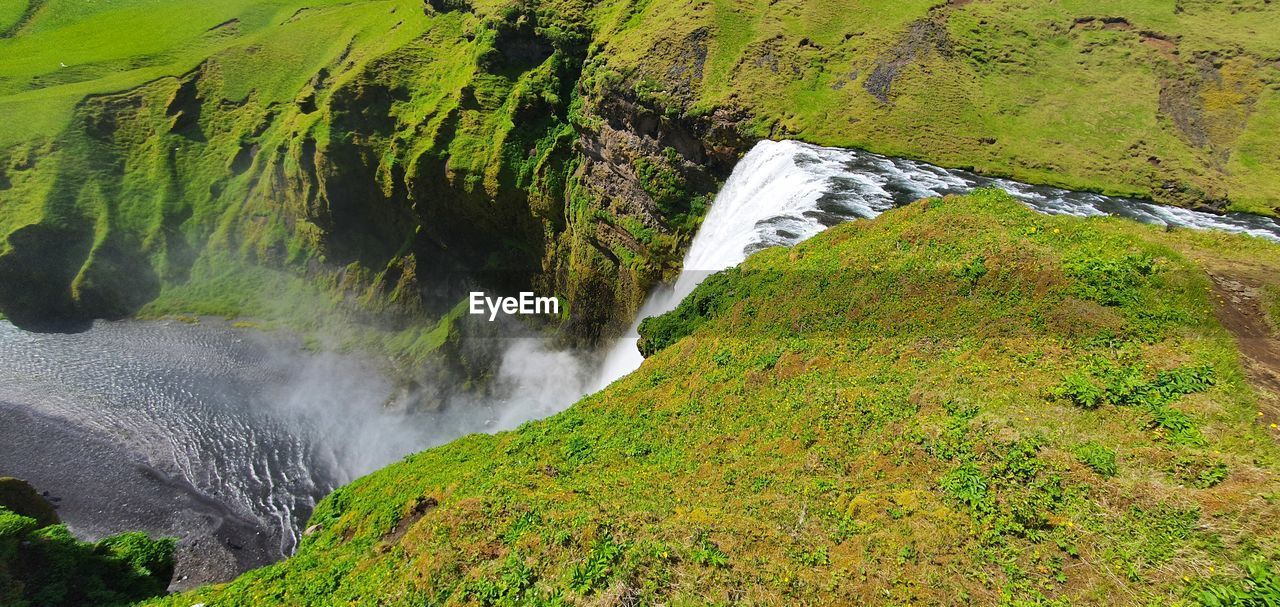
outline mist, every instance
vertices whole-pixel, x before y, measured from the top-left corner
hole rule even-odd
[[[271,349],[269,365],[278,379],[263,399],[272,418],[309,447],[316,468],[312,474],[330,484],[345,484],[409,455],[472,433],[511,430],[528,421],[544,418],[563,410],[588,393],[598,373],[597,353],[553,347],[551,339],[542,337],[478,338],[463,347],[481,350],[494,357],[495,372],[483,387],[471,392],[452,385],[427,385],[409,393],[389,379],[384,370],[360,353],[308,352],[290,346]]]

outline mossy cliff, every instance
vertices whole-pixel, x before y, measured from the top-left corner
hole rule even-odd
[[[1280,366],[1280,347],[1256,297],[1277,284],[1280,249],[1262,241],[1218,234],[1166,232],[1120,220],[1047,217],[1033,213],[1002,193],[982,192],[970,197],[922,201],[870,221],[841,225],[792,249],[769,249],[699,288],[693,309],[675,312],[667,336],[638,371],[552,418],[494,436],[473,436],[407,458],[333,493],[318,506],[296,556],[224,584],[157,601],[157,605],[262,606],[277,605],[998,605],[1262,605],[1279,597],[1280,435],[1276,402],[1262,389]]]
[[[59,520],[52,505],[23,480],[5,477],[0,479],[0,603],[8,607],[76,607],[84,605],[107,607],[126,605],[163,593],[172,578],[174,539],[153,539],[140,532],[123,533],[92,543],[77,541]]]
[[[468,283],[498,290],[531,287],[563,297],[569,305],[565,334],[587,341],[625,326],[652,281],[673,272],[704,208],[738,156],[758,137],[795,137],[822,144],[853,145],[1047,183],[1156,197],[1163,202],[1274,213],[1279,200],[1280,39],[1270,27],[1280,8],[1262,0],[1221,3],[1079,2],[1049,4],[1012,1],[823,3],[800,1],[386,0],[356,3],[268,0],[84,3],[32,0],[1,18],[0,112],[8,119],[0,130],[0,311],[21,324],[137,313],[198,312],[261,315],[273,312],[257,293],[290,294],[264,266],[318,287],[325,305],[379,319],[393,331],[426,326],[406,341],[422,345]],[[145,39],[123,34],[135,30],[165,32]]]
[[[591,7],[581,2],[493,4],[382,2],[375,8],[338,5],[285,13],[269,36],[243,34],[241,21],[220,24],[218,36],[251,38],[203,58],[182,74],[160,77],[123,92],[91,95],[76,103],[60,131],[14,143],[5,151],[0,278],[0,310],[20,324],[132,314],[160,296],[155,311],[220,311],[227,297],[208,307],[202,294],[221,289],[250,302],[261,298],[250,291],[271,284],[239,278],[253,266],[284,268],[303,274],[351,311],[383,313],[410,323],[429,322],[453,310],[466,286],[478,284],[501,290],[534,287],[569,300],[571,334],[588,339],[621,322],[654,279],[674,267],[681,243],[696,225],[698,211],[717,185],[706,169],[638,135],[623,141],[596,114],[598,101],[583,100],[579,83],[593,35]],[[719,169],[726,172],[739,145],[728,149]],[[45,7],[34,12],[34,24],[53,9]]]

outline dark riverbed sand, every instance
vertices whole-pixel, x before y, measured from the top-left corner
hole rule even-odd
[[[173,589],[178,590],[230,579],[243,570],[271,563],[279,558],[279,539],[252,520],[232,514],[225,506],[203,495],[184,482],[170,478],[147,465],[145,459],[107,438],[97,435],[66,420],[33,412],[28,407],[0,400],[0,474],[27,480],[55,504],[59,515],[77,537],[90,541],[129,530],[144,530],[152,535],[183,538],[178,545]]]
[[[25,479],[51,498],[75,535],[88,541],[132,529],[180,539],[174,589],[229,579],[250,568],[268,564],[291,554],[316,502],[334,488],[410,453],[465,433],[469,428],[386,408],[393,386],[375,367],[360,356],[307,351],[295,334],[240,329],[212,318],[193,325],[175,322],[97,322],[81,331],[32,333],[0,320],[0,475]]]

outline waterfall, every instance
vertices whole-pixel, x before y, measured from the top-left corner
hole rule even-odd
[[[682,271],[675,284],[660,286],[646,299],[626,336],[616,340],[605,357],[596,388],[600,389],[639,367],[643,360],[637,348],[638,326],[642,319],[670,311],[707,276],[739,264],[752,252],[770,246],[798,242],[819,233],[826,227],[806,216],[815,208],[828,188],[826,183],[842,173],[840,151],[814,147],[790,141],[762,141],[738,163],[708,212],[684,259]]]
[[[981,176],[968,171],[945,169],[917,161],[887,157],[858,150],[819,147],[794,141],[761,141],[741,159],[713,203],[685,257],[681,273],[674,285],[661,285],[647,297],[627,335],[611,344],[596,379],[597,391],[639,367],[643,360],[636,346],[640,320],[672,310],[707,276],[737,265],[757,249],[797,244],[838,223],[872,216],[922,198],[961,194],[983,187],[1000,187],[1033,209],[1044,214],[1087,216],[1114,215],[1163,226],[1224,230],[1280,241],[1280,223],[1267,217],[1239,214],[1216,215],[1137,200],[1052,188]]]

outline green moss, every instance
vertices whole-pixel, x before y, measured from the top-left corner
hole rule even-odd
[[[643,319],[639,327],[640,338],[638,345],[641,353],[647,357],[668,347],[692,333],[723,310],[734,299],[737,271],[732,269],[708,277],[685,299],[671,312],[655,317]]]
[[[93,544],[75,540],[64,524],[40,525],[33,519],[15,514],[0,506],[0,599],[14,607],[68,607],[84,605],[123,606],[164,593],[172,575],[175,541],[171,539],[153,540],[144,534],[135,532],[111,536]]]
[[[31,518],[41,527],[56,524],[60,522],[53,505],[39,495],[30,484],[22,480],[9,477],[0,477],[0,506],[18,515]]]

